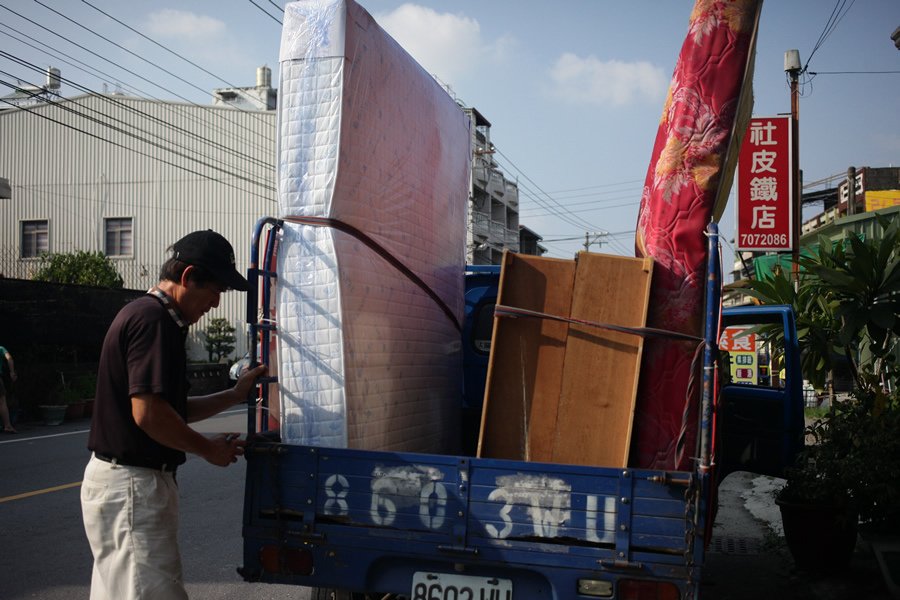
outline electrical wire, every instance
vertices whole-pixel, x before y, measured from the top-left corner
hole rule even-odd
[[[225,168],[206,161],[215,160],[207,155],[197,153],[195,149],[182,146],[172,147],[168,140],[155,135],[118,118],[83,104],[72,102],[57,96],[62,102],[55,100],[48,94],[23,90],[24,92],[46,104],[57,107],[69,113],[79,116],[83,119],[144,143],[175,155],[190,162],[195,162],[201,165],[266,189],[274,190],[266,180],[255,180]],[[72,106],[77,106],[84,110],[99,114],[104,118],[121,123],[122,125],[163,140],[163,143],[159,143],[145,137],[138,135],[111,123],[77,110]],[[3,85],[16,88],[13,84],[0,80]],[[10,73],[0,69],[0,73],[12,77]],[[198,155],[206,159],[200,161]],[[217,161],[223,165],[227,163]]]
[[[808,57],[806,62],[802,68],[802,72],[806,72],[811,61],[816,52],[820,49],[829,36],[833,33],[839,23],[846,15],[855,2],[855,0],[850,0],[849,7],[846,0],[838,0],[829,17],[823,30]]]
[[[80,0],[85,4],[107,17],[162,49],[207,74],[233,88],[238,88],[238,86],[213,73],[201,66],[150,37],[107,12],[92,4],[87,0]],[[260,107],[264,109],[268,108],[264,102],[255,98],[251,98],[259,103]]]
[[[272,19],[280,25],[283,25],[282,21],[272,15],[266,10],[258,4],[253,0],[247,0],[267,16]]]
[[[549,194],[558,195],[570,192],[581,191],[603,188],[614,187],[638,183],[642,183],[646,180],[642,179],[629,180],[627,181],[602,184],[577,188],[573,188],[548,192]]]
[[[50,7],[39,0],[32,1],[88,32],[144,62],[204,94],[208,94],[209,91],[178,75],[114,41],[71,18],[57,10]],[[245,111],[245,109],[235,106],[236,110],[243,111],[258,118],[258,111]],[[255,132],[258,136],[260,132]]]
[[[220,116],[220,111],[206,105],[190,103],[193,107],[203,109],[200,114],[188,108],[153,95],[140,88],[123,84],[123,87],[142,99],[153,99],[165,104],[170,111],[184,116],[187,120],[200,124],[203,128],[218,132],[227,136],[235,135],[233,129],[226,129],[218,125],[218,119],[206,120],[201,115],[212,116]],[[0,27],[8,29],[46,47],[41,48],[5,31],[0,31],[0,33],[66,64],[100,79],[115,79],[111,75],[71,56],[55,49],[51,51],[47,49],[46,44],[6,24],[0,23]],[[263,154],[269,154],[269,150],[257,144],[255,140],[244,138],[241,142]],[[268,168],[275,168],[271,163],[263,163]],[[71,85],[75,85],[71,79],[65,79]],[[104,92],[97,95],[108,97]],[[266,142],[274,143],[270,137]]]
[[[568,210],[568,214],[576,214],[592,212],[600,210],[606,210],[619,208],[636,206],[640,204],[640,200],[639,200],[613,205],[597,207],[597,206],[575,210]],[[555,213],[551,212],[533,213],[529,212],[525,214],[524,210],[520,215],[525,218],[533,218],[551,216],[555,216]]]
[[[555,211],[541,197],[545,198],[557,206],[558,210],[555,216],[571,225],[592,230],[601,229],[586,221],[578,217],[568,217],[566,208],[555,199],[540,188],[531,178],[515,165],[512,160],[501,151],[495,147],[495,152],[501,156],[526,180],[533,185],[540,192],[541,198],[534,192],[531,197],[537,202],[552,211]],[[518,187],[522,187],[521,182]]]
[[[201,106],[182,96],[171,90],[169,90],[147,78],[133,71],[115,63],[110,59],[103,56],[77,43],[29,18],[18,13],[1,4],[0,7],[12,13],[44,30],[87,52],[92,55],[105,61],[142,80],[177,97],[182,100],[196,106]],[[242,125],[237,125],[240,127],[249,131],[253,131]],[[254,132],[258,135],[260,132]]]
[[[889,70],[887,71],[814,71],[816,72],[810,71],[810,74],[814,76],[821,75],[832,75],[855,74],[900,74],[900,71],[896,70]]]
[[[127,103],[92,90],[68,79],[60,76],[61,81],[73,87],[113,105],[140,116],[157,124],[168,130],[190,137],[206,144],[211,148],[216,148],[230,154],[234,157],[254,163],[259,167],[274,171],[274,165],[224,145],[216,143],[200,134],[178,126],[165,119],[156,116],[131,106]],[[122,120],[108,113],[82,105],[84,109],[94,112],[148,135],[159,139],[166,143],[172,144],[172,140],[142,128],[133,123]],[[42,68],[1,50],[0,56],[40,73],[44,73]],[[0,69],[0,72],[10,77],[16,77],[12,74]],[[211,160],[215,160],[208,156],[203,155]],[[189,152],[197,152],[193,148]],[[32,87],[39,87],[31,83]]]
[[[26,112],[101,141],[163,163],[173,167],[193,174],[208,180],[219,183],[238,190],[244,193],[249,193],[268,201],[273,201],[271,198],[250,192],[226,181],[212,177],[184,166],[153,155],[130,146],[125,145],[104,137],[79,128],[75,126],[53,118],[36,111],[31,107],[20,106],[1,97],[0,102],[19,109]],[[0,80],[0,84],[5,85],[14,90],[20,90],[19,86]],[[42,100],[52,104],[61,105],[50,100],[45,97],[41,97]],[[29,93],[33,97],[40,95]]]

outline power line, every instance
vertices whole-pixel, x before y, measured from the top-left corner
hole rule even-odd
[[[177,133],[185,135],[207,144],[213,148],[217,148],[238,158],[250,161],[263,168],[274,169],[274,165],[262,161],[253,156],[248,155],[226,146],[215,142],[201,135],[173,124],[166,120],[131,106],[124,102],[96,92],[70,80],[60,76],[60,80],[86,93],[131,112]],[[84,109],[97,113],[107,118],[111,119],[168,143],[172,144],[171,140],[113,116],[108,113],[82,105]],[[21,65],[40,73],[44,72],[42,68],[1,50],[0,55]],[[0,70],[0,72],[10,77],[15,77],[10,73]],[[211,160],[216,160],[211,157],[204,155]]]
[[[0,31],[0,33],[36,50],[54,58],[79,70],[99,78],[116,79],[109,74],[67,54],[55,49],[51,53],[42,42],[20,31],[0,22],[0,26],[9,29],[45,47],[41,48],[5,31]],[[166,104],[169,110],[179,113],[191,121],[200,124],[204,127],[229,135],[235,133],[218,125],[215,120],[206,120],[191,112],[186,108],[162,99],[140,88],[128,85],[122,86],[141,98],[149,98]],[[264,153],[269,151],[258,144],[256,140],[244,138],[242,142]],[[211,107],[190,102],[191,105],[202,110],[202,115],[211,115],[214,111]],[[72,79],[59,78],[74,86],[79,87]],[[272,164],[266,162],[263,166],[270,168],[275,168]],[[63,56],[75,62],[68,62]],[[97,96],[107,97],[105,93]],[[266,142],[271,142],[271,138],[267,138]],[[22,60],[17,57],[16,60]]]
[[[0,102],[19,109],[31,114],[99,140],[146,157],[185,171],[206,179],[231,187],[245,193],[253,193],[225,181],[210,176],[162,158],[142,151],[136,148],[119,143],[112,140],[84,130],[72,125],[53,118],[36,111],[29,107],[20,106],[0,97]],[[0,80],[0,84],[5,85],[15,90],[19,89],[19,86]],[[259,194],[253,194],[268,201],[273,200]],[[60,105],[60,103],[44,99],[50,104]],[[32,97],[39,95],[28,92]]]
[[[521,176],[532,184],[547,199],[553,203],[558,207],[560,212],[556,214],[557,217],[578,228],[593,230],[600,229],[584,220],[576,217],[571,217],[566,214],[568,211],[555,199],[544,191],[526,174],[514,164],[510,158],[506,156],[503,152],[496,148],[495,151],[507,161]],[[534,195],[533,199],[537,202],[552,210],[543,200]]]
[[[272,15],[266,10],[258,4],[253,0],[248,1],[256,7],[267,16],[272,19],[280,25],[283,25],[282,21]]]
[[[829,17],[823,30],[808,57],[806,62],[803,67],[802,71],[806,72],[809,64],[815,54],[822,46],[826,40],[833,32],[839,23],[846,15],[855,2],[855,0],[851,0],[848,7],[847,0],[838,0]]]
[[[204,94],[208,94],[210,91],[201,88],[192,82],[164,68],[150,60],[138,54],[69,17],[59,11],[44,4],[39,0],[32,0],[36,3],[92,34],[148,64],[173,77]],[[251,112],[247,111],[257,117],[256,111]],[[238,110],[244,110],[238,107],[234,107]]]
[[[584,187],[559,190],[548,192],[555,195],[577,191],[582,191],[600,188],[614,187],[624,185],[628,185],[636,183],[643,183],[645,179],[636,179],[638,180],[633,180],[588,186]]]
[[[83,50],[96,57],[101,59],[146,82],[172,94],[177,97],[193,105],[200,106],[187,98],[167,89],[160,85],[133,71],[115,63],[111,60],[77,43],[29,18],[24,16],[1,4],[0,7],[18,16],[23,19],[48,32]],[[238,126],[251,131],[243,125]],[[254,133],[259,136],[259,131]]]
[[[821,75],[856,74],[900,74],[900,70],[889,70],[887,71],[814,71],[810,71],[809,73],[814,76]]]
[[[97,7],[86,0],[82,0],[82,2],[112,20],[133,32],[162,49],[177,57],[205,73],[233,88],[239,87],[234,84],[229,82],[220,76],[213,73],[182,55],[162,44],[110,14]],[[263,101],[253,98],[259,103],[262,108],[268,108]]]
[[[627,207],[635,206],[639,204],[640,200],[608,206],[596,207],[592,207],[575,210],[569,210],[568,214],[577,214],[591,212],[599,210],[603,210]],[[522,214],[523,217],[531,218],[548,216],[552,216],[556,213],[548,212],[542,213],[532,213]]]

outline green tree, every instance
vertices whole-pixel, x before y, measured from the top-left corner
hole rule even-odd
[[[83,285],[119,289],[123,287],[123,280],[108,257],[100,252],[76,251],[68,253],[54,253],[42,255],[40,267],[33,277],[34,280],[56,283]]]
[[[235,329],[226,318],[212,318],[203,332],[205,337],[204,347],[208,354],[209,361],[217,363],[224,357],[230,356],[234,349],[236,340],[235,335]]]
[[[863,239],[850,233],[843,243],[833,244],[827,237],[820,238],[817,253],[799,259],[805,271],[796,292],[786,273],[777,273],[771,278],[747,283],[751,287],[742,291],[766,304],[791,304],[797,314],[799,343],[804,354],[802,364],[804,377],[821,390],[825,374],[832,369],[832,358],[837,354],[845,355],[850,365],[859,389],[872,391],[876,388],[896,390],[898,373],[896,367],[897,346],[900,339],[900,219],[877,218],[883,232],[880,239]]]

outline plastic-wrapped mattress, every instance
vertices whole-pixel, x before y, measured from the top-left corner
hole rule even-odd
[[[352,0],[312,0],[287,4],[282,37],[278,129],[278,212],[286,221],[278,247],[276,299],[282,438],[286,443],[429,452],[453,451],[458,435],[454,420],[459,408],[462,377],[458,323],[462,319],[465,227],[471,161],[469,120],[445,90]]]

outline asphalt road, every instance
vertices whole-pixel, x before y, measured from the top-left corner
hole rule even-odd
[[[88,420],[84,420],[55,427],[19,424],[20,435],[0,437],[0,599],[88,600],[92,558],[82,528],[78,488],[89,456],[86,447]],[[874,557],[860,544],[849,570],[818,576],[796,570],[782,539],[767,524],[776,522],[765,480],[740,472],[727,477],[720,491],[720,505],[707,558],[701,589],[704,600],[781,600],[888,600]],[[192,600],[309,599],[309,591],[301,587],[245,583],[235,571],[242,562],[241,528],[245,463],[241,460],[227,468],[215,467],[194,456],[178,472],[181,507],[180,537],[187,590]],[[202,432],[245,431],[243,411],[236,411],[196,425]]]
[[[88,600],[92,560],[82,525],[79,498],[79,486],[89,455],[86,446],[89,423],[86,419],[56,427],[18,424],[19,434],[0,436],[0,599],[11,600],[38,598],[48,600]],[[196,457],[189,457],[188,462],[177,471],[180,493],[180,538],[187,591],[193,600],[244,600],[248,598],[271,600],[306,600],[309,591],[298,587],[245,583],[235,571],[242,562],[241,530],[245,463],[241,460],[227,468],[215,467]],[[217,417],[195,425],[202,432],[245,431],[243,411]]]

